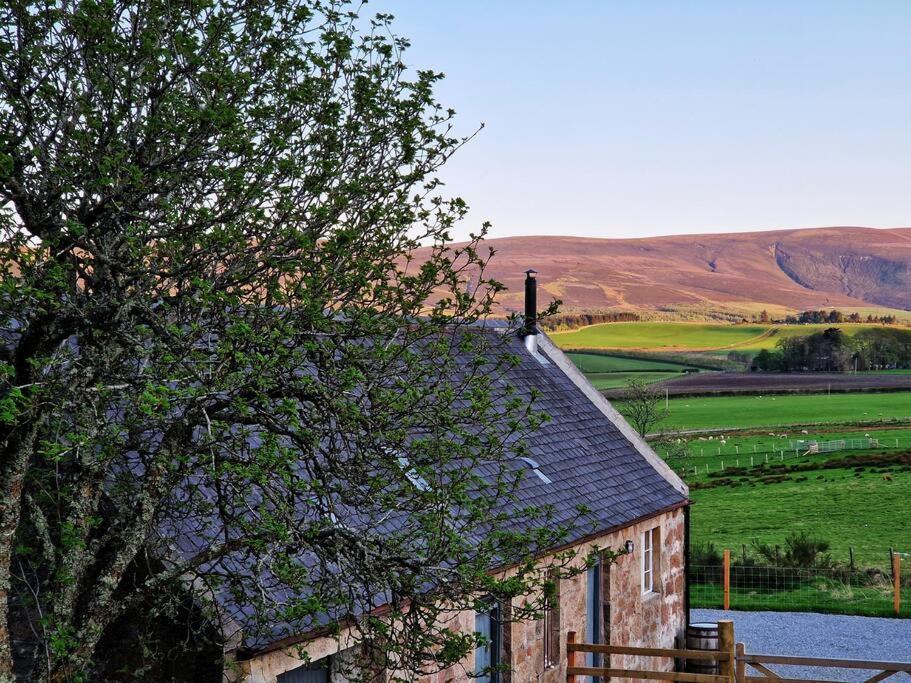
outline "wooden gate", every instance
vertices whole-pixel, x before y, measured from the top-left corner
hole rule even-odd
[[[718,621],[719,633],[719,646],[717,650],[697,650],[635,647],[584,643],[578,642],[576,632],[570,631],[567,636],[567,660],[566,683],[582,683],[580,677],[588,676],[625,678],[643,680],[674,681],[685,683],[792,683],[839,683],[820,679],[789,679],[770,669],[768,665],[793,665],[842,669],[876,671],[876,675],[859,679],[865,683],[878,683],[900,672],[911,674],[911,662],[901,662],[775,655],[747,653],[743,643],[735,643],[733,621]],[[608,665],[611,655],[631,655],[677,662],[684,660],[714,661],[719,664],[719,674],[693,673],[676,671],[615,668],[610,666],[598,667],[587,667],[580,660],[584,653],[597,653],[608,656]]]
[[[871,670],[879,672],[868,678],[860,679],[867,683],[876,683],[903,671],[911,676],[911,663],[891,662],[867,660],[856,660],[758,654],[748,654],[743,651],[743,644],[739,643],[737,647],[735,676],[737,683],[770,683],[774,681],[782,683],[808,683],[807,679],[789,679],[768,668],[770,664],[849,669],[856,670]],[[760,675],[748,675],[747,666],[756,670]]]

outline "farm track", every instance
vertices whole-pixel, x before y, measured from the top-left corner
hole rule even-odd
[[[911,374],[881,375],[857,375],[836,373],[777,374],[704,372],[684,376],[654,384],[661,390],[672,396],[728,395],[745,394],[780,394],[869,391],[880,392],[911,390]],[[613,389],[602,392],[609,398],[623,398],[623,389]]]

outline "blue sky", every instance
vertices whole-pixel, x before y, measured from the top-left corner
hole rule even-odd
[[[413,41],[405,60],[413,66],[441,70],[448,76],[438,90],[441,101],[459,112],[458,124],[465,134],[484,121],[486,129],[451,161],[443,175],[450,192],[465,198],[472,207],[469,221],[457,231],[460,238],[485,219],[494,222],[492,235],[565,234],[611,237],[840,225],[911,226],[911,4],[908,0],[704,2],[700,1],[371,0],[366,12],[388,11],[396,15],[396,31]]]

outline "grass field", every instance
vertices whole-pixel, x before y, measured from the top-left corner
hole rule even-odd
[[[848,440],[869,437],[878,441],[881,447],[863,451],[863,453],[883,453],[898,450],[911,451],[911,426],[887,428],[859,428],[836,427],[806,430],[808,434],[803,434],[801,430],[780,429],[769,433],[747,433],[739,432],[698,436],[691,435],[685,439],[687,454],[684,458],[673,460],[671,464],[676,469],[684,468],[697,470],[695,474],[701,477],[707,472],[716,472],[725,467],[751,467],[767,461],[774,461],[782,458],[790,462],[795,456],[792,441],[799,440],[824,442],[841,439]],[[798,449],[797,456],[803,460],[827,459],[845,453],[840,452],[803,455],[807,449]],[[666,448],[658,444],[656,451],[664,457],[668,455]]]
[[[802,581],[797,581],[783,589],[768,589],[732,586],[730,593],[731,610],[773,610],[821,612],[864,616],[895,617],[892,592],[887,584],[876,586],[853,585],[839,578],[829,578],[825,575]],[[723,604],[723,591],[720,583],[691,583],[690,592],[691,605],[695,608],[721,609]],[[904,600],[901,607],[901,617],[911,616],[911,604]]]
[[[566,354],[584,373],[643,372],[680,372],[690,367],[683,364],[665,361],[630,358],[592,354],[571,352]]]
[[[911,524],[907,523],[911,489],[911,424],[911,392],[857,393],[716,396],[673,398],[668,401],[669,414],[658,430],[724,430],[723,434],[685,435],[687,457],[669,457],[669,463],[691,485],[691,543],[711,542],[719,549],[728,548],[738,555],[755,540],[779,546],[790,533],[804,531],[829,542],[834,561],[847,565],[851,548],[857,567],[888,568],[890,547],[900,552],[911,552]],[[747,354],[774,347],[785,336],[810,334],[829,325],[775,326],[653,322],[605,324],[552,335],[557,344],[572,349],[642,350],[684,354],[698,351],[723,355],[734,349]],[[891,614],[889,590],[814,579],[784,590],[733,589],[732,601],[739,609],[804,609],[863,614]],[[663,360],[616,358],[575,352],[571,357],[600,389],[622,386],[630,376],[656,380],[680,375],[683,366]],[[791,439],[830,440],[869,436],[879,439],[880,448],[809,455],[790,449]],[[716,585],[694,586],[693,603],[711,606],[720,601]],[[868,325],[843,325],[846,334],[854,334]],[[667,449],[658,444],[658,453],[667,456]]]
[[[911,526],[907,522],[911,476],[911,464],[906,454],[911,452],[911,428],[892,427],[879,429],[838,428],[798,430],[778,429],[771,433],[730,433],[688,438],[686,457],[669,458],[669,464],[688,481],[694,503],[691,513],[692,543],[712,542],[720,549],[726,547],[739,554],[743,545],[749,546],[754,538],[772,544],[782,544],[787,534],[804,530],[829,542],[835,561],[848,563],[849,547],[853,549],[857,566],[887,568],[889,563],[888,548],[911,553]],[[805,455],[789,449],[792,439],[828,440],[858,438],[868,435],[879,440],[880,448]],[[737,400],[730,397],[711,400],[719,402],[713,418],[703,418],[703,426],[718,427],[726,415],[721,405]],[[758,609],[762,600],[746,603]],[[815,595],[816,606],[825,596]],[[658,454],[666,455],[659,444]],[[906,395],[905,406],[911,408]]]
[[[756,538],[771,544],[782,544],[787,534],[803,530],[830,543],[832,556],[842,563],[848,563],[849,547],[853,547],[857,565],[887,568],[889,564],[888,548],[892,547],[901,552],[911,552],[911,527],[908,523],[908,497],[911,490],[911,471],[895,467],[887,476],[878,471],[856,473],[849,468],[803,471],[785,481],[764,483],[760,479],[707,489],[692,489],[691,532],[692,543],[711,542],[719,548],[727,548],[739,553],[743,544],[749,545]]]
[[[567,332],[555,332],[550,335],[557,345],[572,348],[642,349],[680,349],[703,350],[754,343],[756,338],[771,333],[771,326],[692,323],[654,322],[633,322],[629,323],[608,323],[590,326]]]
[[[571,331],[551,333],[551,337],[557,345],[566,348],[671,350],[728,352],[733,350],[752,355],[762,349],[774,349],[781,338],[807,335],[835,326],[852,336],[862,330],[878,326],[873,324],[839,324],[780,325],[664,322],[630,322],[626,323],[607,323],[590,326]]]
[[[596,388],[602,390],[623,388],[632,378],[651,383],[678,377],[688,366],[668,361],[608,356],[599,354],[567,353],[568,357],[581,369]]]
[[[659,429],[687,430],[720,428],[738,429],[808,424],[847,424],[861,422],[900,420],[911,420],[911,392],[893,392],[889,393],[847,393],[762,396],[693,397],[672,399],[668,402],[669,414]],[[618,402],[618,409],[623,410],[622,402]]]

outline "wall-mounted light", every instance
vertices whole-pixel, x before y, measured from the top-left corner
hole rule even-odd
[[[634,549],[634,544],[632,540],[627,540],[625,543],[625,549],[628,554],[629,554],[633,553]]]

